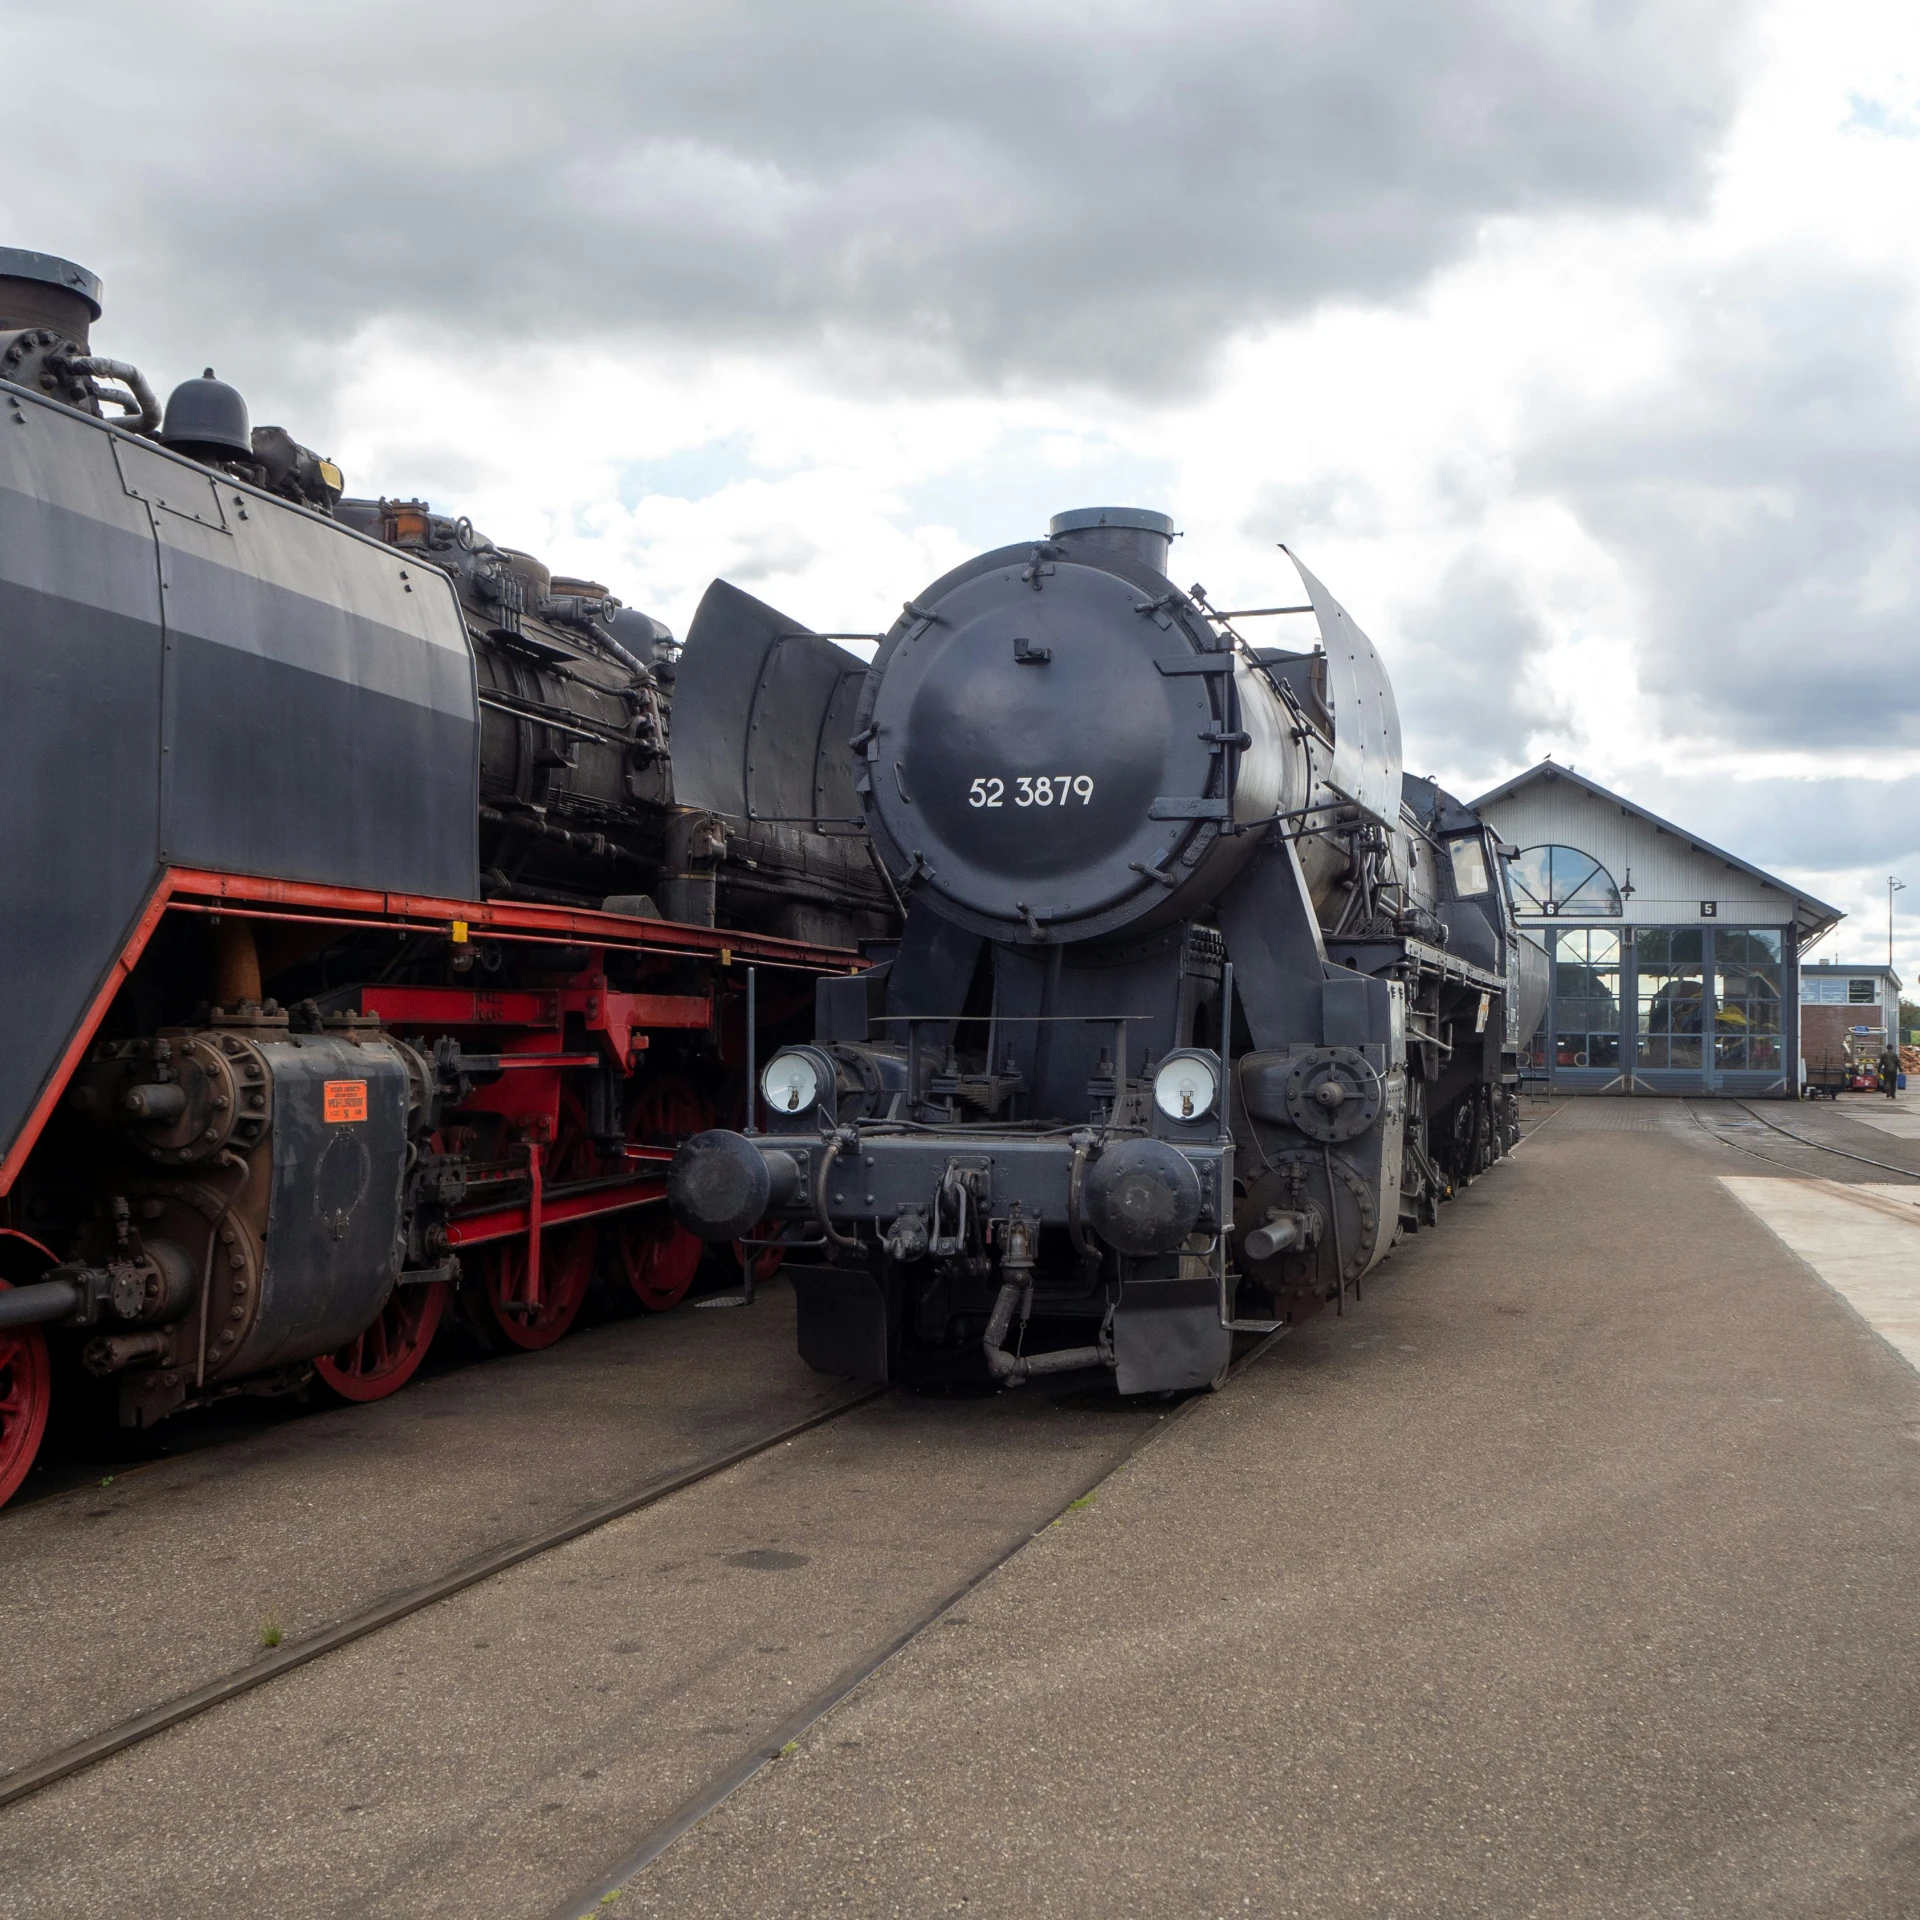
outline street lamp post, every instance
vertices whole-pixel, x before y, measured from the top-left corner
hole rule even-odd
[[[1894,896],[1897,891],[1905,890],[1905,883],[1899,879],[1889,876],[1887,883],[1888,891],[1888,910],[1889,970],[1894,966]]]

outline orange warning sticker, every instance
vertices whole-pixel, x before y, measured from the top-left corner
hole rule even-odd
[[[324,1118],[327,1123],[365,1122],[368,1115],[367,1082],[363,1081],[328,1081],[323,1086]]]

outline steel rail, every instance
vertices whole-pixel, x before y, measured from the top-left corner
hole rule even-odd
[[[1163,1415],[1039,1526],[1021,1534],[875,1651],[862,1658],[646,1834],[639,1844],[590,1889],[555,1911],[554,1920],[590,1920],[609,1911],[605,1903],[770,1764],[777,1762],[791,1745],[1063,1517],[1117,1475],[1183,1419],[1213,1398],[1211,1394],[1196,1392],[1170,1414]],[[1227,1380],[1232,1381],[1258,1361],[1290,1329],[1283,1327],[1269,1334],[1228,1367]]]
[[[628,1494],[601,1503],[520,1542],[491,1551],[439,1577],[343,1619],[297,1643],[280,1647],[249,1667],[186,1692],[104,1730],[0,1776],[0,1809],[22,1800],[171,1728],[515,1567],[720,1474],[878,1398],[887,1389],[875,1385],[808,1416]]]
[[[1764,1153],[1746,1143],[1730,1139],[1723,1133],[1715,1130],[1689,1103],[1682,1101],[1682,1109],[1688,1118],[1703,1135],[1718,1144],[1803,1176],[1808,1172],[1804,1165],[1783,1161],[1776,1156]]]
[[[1864,1183],[1848,1183],[1810,1174],[1804,1166],[1787,1162],[1730,1139],[1709,1127],[1689,1108],[1689,1115],[1713,1140],[1817,1183],[1822,1190],[1856,1207],[1920,1227],[1920,1211],[1866,1191]],[[1829,1152],[1881,1169],[1889,1165],[1799,1137],[1758,1115],[1752,1116],[1811,1150]],[[1903,1173],[1920,1183],[1920,1174],[1907,1169],[1887,1169]]]
[[[1826,1153],[1920,1182],[1920,1170],[1881,1161],[1797,1134],[1747,1107],[1744,1102],[1735,1099],[1728,1101],[1756,1121],[1798,1145],[1813,1151]],[[1808,1172],[1804,1164],[1784,1161],[1743,1142],[1733,1140],[1711,1126],[1688,1101],[1680,1102],[1688,1117],[1708,1137],[1720,1144],[1803,1176]],[[1828,1182],[1837,1188],[1844,1184]]]
[[[1907,1178],[1920,1180],[1920,1171],[1871,1158],[1824,1142],[1807,1139],[1748,1107],[1743,1101],[1736,1100],[1732,1102],[1752,1118],[1798,1144],[1833,1154],[1868,1166],[1902,1175]]]

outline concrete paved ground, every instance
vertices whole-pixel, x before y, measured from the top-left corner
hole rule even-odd
[[[1393,1261],[1346,1320],[1323,1319],[1166,1433],[1082,1510],[1055,1527],[632,1884],[613,1911],[654,1915],[1885,1915],[1920,1913],[1920,1380],[1720,1180],[1768,1171],[1711,1140],[1673,1103],[1572,1103]]]
[[[1903,1139],[1920,1140],[1920,1102],[1911,1086],[1891,1099],[1881,1094],[1849,1094],[1829,1103],[1817,1103],[1828,1113]]]
[[[1723,1176],[1724,1184],[1915,1369],[1920,1369],[1920,1182],[1886,1183]]]
[[[1891,1099],[1879,1094],[1847,1094],[1834,1101],[1752,1101],[1743,1110],[1729,1102],[1704,1100],[1688,1103],[1696,1114],[1718,1113],[1721,1117],[1753,1126],[1773,1135],[1773,1145],[1780,1143],[1776,1127],[1920,1174],[1920,1100],[1912,1089]],[[1830,1177],[1854,1178],[1829,1162],[1826,1170]],[[1858,1177],[1869,1179],[1882,1177],[1865,1171]]]

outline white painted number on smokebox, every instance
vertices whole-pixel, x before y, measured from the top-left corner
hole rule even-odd
[[[1017,776],[1014,780],[1015,791],[1013,804],[1019,807],[1066,805],[1075,799],[1084,805],[1091,804],[1094,786],[1091,776],[1062,774],[1051,776]],[[969,804],[975,808],[1003,806],[1006,782],[998,777],[981,777],[973,780],[969,792]]]

